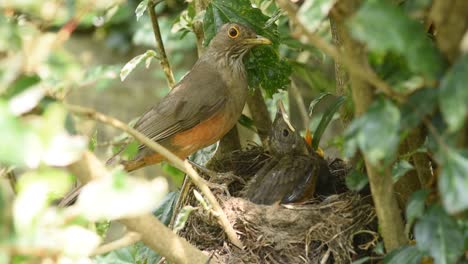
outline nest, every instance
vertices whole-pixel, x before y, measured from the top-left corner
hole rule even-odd
[[[212,164],[212,169],[223,172],[209,181],[225,188],[215,188],[214,192],[221,204],[230,222],[238,233],[245,248],[240,249],[229,243],[223,231],[216,222],[216,219],[205,210],[196,210],[190,215],[185,228],[180,234],[200,249],[210,252],[221,263],[349,263],[363,255],[370,255],[370,251],[379,238],[376,232],[375,213],[369,197],[353,192],[347,191],[344,185],[344,178],[349,168],[340,160],[330,161],[330,171],[342,185],[337,186],[338,193],[327,197],[320,197],[302,204],[278,205],[267,206],[254,204],[244,199],[239,196],[245,184],[260,168],[263,162],[268,156],[259,146],[253,146],[247,150],[234,152]],[[197,206],[198,202],[194,199],[192,194],[183,204]]]

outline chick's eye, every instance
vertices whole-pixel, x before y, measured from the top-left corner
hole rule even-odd
[[[239,34],[239,30],[235,27],[230,27],[228,31],[228,34],[230,38],[237,38]]]
[[[282,133],[284,137],[287,137],[289,135],[289,131],[286,129],[284,129]]]

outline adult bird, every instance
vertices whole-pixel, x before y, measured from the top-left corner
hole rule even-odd
[[[246,100],[248,89],[247,75],[243,63],[243,58],[249,50],[255,46],[265,44],[271,44],[270,40],[256,34],[252,29],[237,23],[229,23],[221,26],[217,34],[211,41],[205,52],[197,61],[193,67],[174,87],[161,101],[145,113],[141,117],[135,124],[134,128],[146,136],[159,143],[181,158],[185,158],[196,151],[216,142],[226,134],[236,123],[240,116]],[[152,151],[144,145],[139,145],[138,152],[132,160],[122,162],[126,171],[132,171],[145,166],[161,162],[164,158],[159,154]]]
[[[327,163],[319,153],[313,151],[296,129],[292,126],[282,103],[278,100],[278,109],[267,142],[267,148],[271,156],[263,166],[247,184],[244,191],[246,198],[255,203],[268,205],[282,203],[280,204],[296,203],[308,200],[314,195],[316,188],[320,189],[320,194],[327,195],[334,192],[334,187],[333,178],[328,167]]]

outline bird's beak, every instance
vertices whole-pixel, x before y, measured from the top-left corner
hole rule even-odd
[[[253,45],[267,45],[272,44],[271,40],[268,39],[262,36],[258,35],[257,34],[255,38],[248,38],[244,40],[245,45],[246,44]]]
[[[289,127],[291,131],[295,131],[295,129],[292,125],[289,119],[289,117],[281,100],[278,100],[277,103],[277,116],[280,115],[281,117],[288,126]]]

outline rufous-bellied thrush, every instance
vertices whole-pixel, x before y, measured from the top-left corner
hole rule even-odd
[[[267,149],[271,156],[262,167],[248,183],[245,189],[245,196],[251,201],[258,204],[296,203],[310,199],[314,194],[316,188],[320,188],[320,194],[332,194],[334,186],[329,182],[332,178],[327,162],[317,152],[313,151],[296,129],[291,124],[281,101],[278,101],[278,110],[267,141]]]
[[[181,158],[185,158],[189,155],[200,149],[216,142],[226,134],[236,123],[240,116],[246,100],[248,89],[247,77],[243,62],[243,58],[252,47],[263,44],[271,44],[270,40],[256,34],[252,29],[237,23],[229,23],[222,26],[205,51],[192,68],[161,101],[140,117],[134,128],[146,136],[159,143]],[[164,158],[159,154],[152,151],[144,145],[140,145],[134,159],[122,162],[126,171],[132,171],[145,166],[161,162]]]

